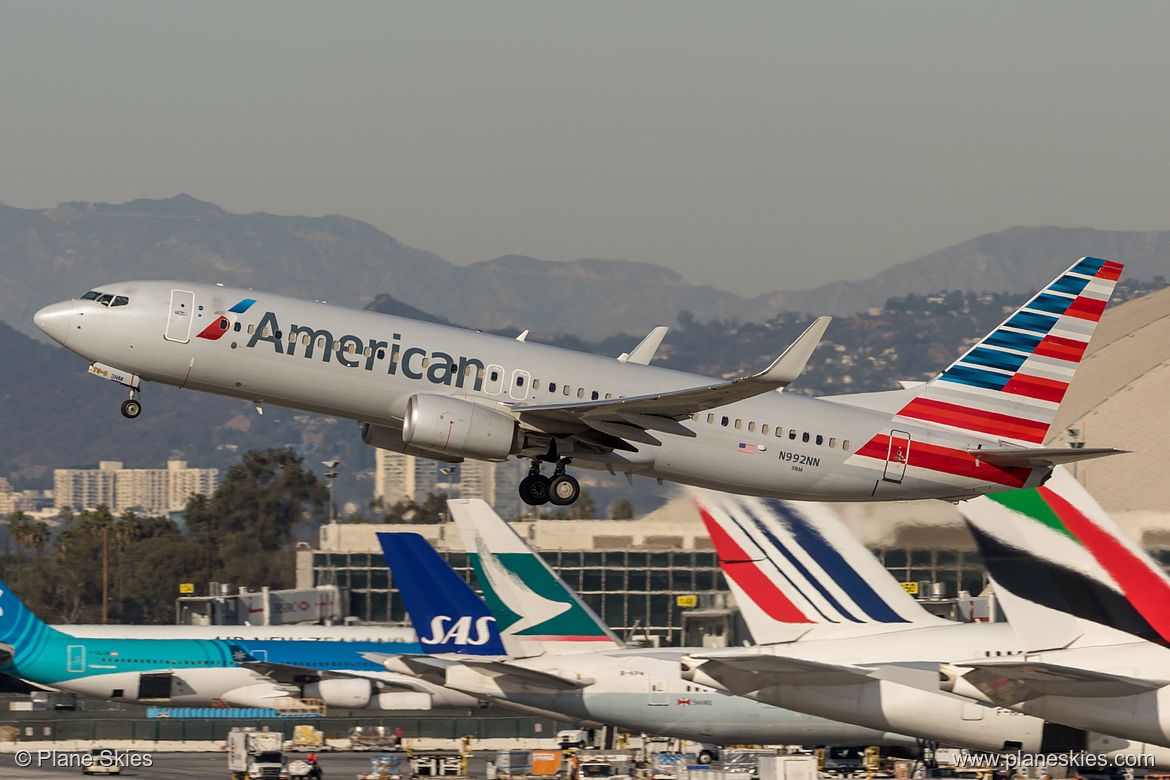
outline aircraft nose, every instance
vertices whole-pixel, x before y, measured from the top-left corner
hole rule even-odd
[[[69,328],[71,316],[74,309],[74,301],[65,301],[46,306],[34,314],[34,322],[39,329],[54,340],[65,346],[69,333]]]

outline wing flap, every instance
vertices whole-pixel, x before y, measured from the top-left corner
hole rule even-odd
[[[511,408],[522,415],[539,418],[547,416],[555,420],[576,419],[599,430],[597,423],[606,422],[650,428],[633,422],[640,415],[680,420],[699,412],[736,402],[785,387],[799,377],[829,324],[831,317],[821,317],[814,321],[796,341],[765,370],[757,374],[727,382],[669,392],[608,400],[588,401],[570,404],[517,404]]]
[[[596,681],[590,678],[564,676],[552,672],[533,669],[498,660],[478,660],[462,659],[460,666],[477,674],[491,678],[493,682],[503,690],[519,688],[525,691],[539,690],[543,691],[564,692],[576,691],[591,685]],[[461,689],[456,678],[456,671],[453,667],[448,669],[448,684]]]
[[[775,655],[748,653],[741,655],[725,655],[713,657],[689,656],[685,662],[691,669],[700,673],[694,680],[698,682],[703,675],[717,682],[719,686],[738,695],[746,695],[774,686],[837,686],[861,684],[873,680],[869,670],[856,666],[833,664]]]

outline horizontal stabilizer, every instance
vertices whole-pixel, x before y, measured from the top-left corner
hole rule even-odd
[[[699,673],[693,679],[698,683],[704,675],[736,695],[746,695],[774,686],[836,686],[860,684],[872,680],[869,670],[856,666],[832,664],[781,656],[752,653],[737,655],[722,655],[715,657],[689,656],[684,659],[684,669],[688,666]]]
[[[526,691],[538,689],[556,692],[562,692],[579,690],[593,684],[595,680],[588,678],[571,678],[544,671],[527,668],[504,661],[480,660],[469,660],[463,659],[462,666],[493,678],[497,685],[506,690],[511,686],[520,687]]]
[[[1037,663],[1004,660],[960,665],[971,670],[962,676],[993,702],[1001,706],[1010,706],[1044,696],[1089,697],[1113,698],[1139,694],[1165,687],[1170,681],[1136,678],[1047,663]]]
[[[1118,454],[1126,454],[1130,451],[1111,448],[1035,448],[1031,449],[992,449],[974,450],[970,452],[975,459],[995,466],[1004,467],[1042,468]]]

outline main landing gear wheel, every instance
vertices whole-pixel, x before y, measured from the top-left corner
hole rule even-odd
[[[140,415],[142,408],[140,402],[134,399],[130,399],[123,402],[121,406],[121,414],[128,419],[132,419],[137,417]]]
[[[522,479],[519,485],[519,493],[523,502],[532,506],[542,505],[550,501],[549,489],[550,483],[548,478],[536,472]]]
[[[548,483],[548,499],[552,504],[562,506],[569,505],[575,502],[580,494],[580,486],[578,481],[573,477],[567,474],[561,474],[553,477]]]

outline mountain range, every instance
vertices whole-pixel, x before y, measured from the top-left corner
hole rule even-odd
[[[0,204],[0,318],[21,332],[36,336],[31,314],[47,303],[75,296],[101,283],[139,278],[168,278],[256,288],[362,307],[383,294],[459,325],[484,329],[518,328],[597,339],[620,333],[642,333],[659,324],[673,325],[683,310],[700,322],[715,319],[761,322],[784,311],[844,315],[882,306],[891,297],[954,290],[1021,292],[1038,288],[1079,257],[1093,255],[1125,262],[1127,277],[1145,280],[1170,275],[1170,231],[1124,232],[1083,228],[1017,227],[986,235],[892,267],[864,281],[838,281],[811,290],[775,291],[748,298],[707,286],[689,285],[677,272],[635,261],[584,259],[563,263],[510,255],[461,267],[428,252],[406,246],[367,223],[340,216],[314,218],[232,213],[184,194],[167,199],[140,199],[121,204],[70,202],[46,209],[20,209]],[[798,262],[779,251],[776,263]]]

